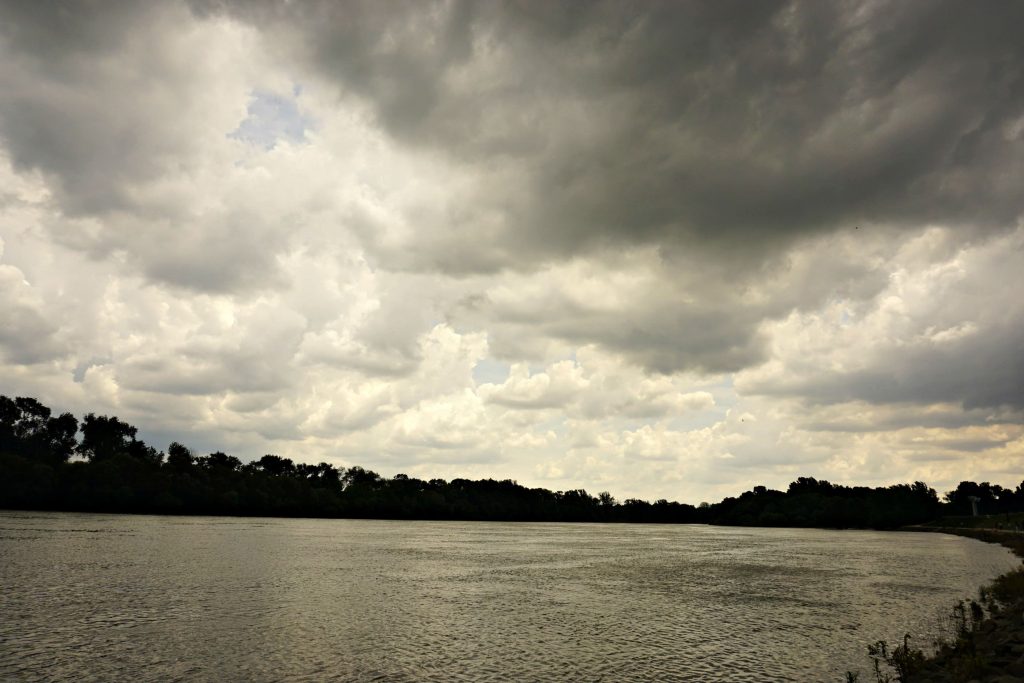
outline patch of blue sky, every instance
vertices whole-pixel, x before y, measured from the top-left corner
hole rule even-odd
[[[473,377],[478,385],[486,383],[499,384],[504,383],[509,377],[511,367],[509,363],[500,362],[489,358],[485,358],[477,363],[473,370]],[[529,376],[532,377],[537,374],[547,372],[549,365],[529,363],[528,368]],[[565,359],[576,362],[576,354],[574,350]]]
[[[102,366],[112,362],[112,358],[102,357],[90,357],[90,358],[80,361],[72,371],[73,381],[77,383],[83,382],[86,374],[90,368]]]
[[[739,397],[734,386],[734,377],[731,375],[727,375],[720,381],[708,386],[702,387],[702,389],[711,393],[715,401],[715,409],[719,409],[723,414],[728,409],[736,405],[739,401]]]
[[[229,137],[269,150],[282,140],[293,144],[304,141],[306,131],[312,127],[312,121],[300,111],[297,101],[302,89],[295,85],[290,96],[258,90],[252,92],[247,111],[247,117],[240,124],[237,129],[228,134]]]
[[[508,378],[510,367],[509,363],[504,363],[488,358],[484,358],[477,363],[473,368],[472,372],[473,378],[477,385],[486,384],[501,384]]]
[[[670,431],[687,432],[707,428],[722,420],[725,414],[724,410],[711,409],[706,410],[690,412],[678,417],[668,419],[664,424]],[[646,422],[649,423],[653,422],[653,419]]]
[[[557,416],[537,423],[536,427],[539,432],[553,431],[559,437],[565,436],[566,433],[565,420],[562,416]]]

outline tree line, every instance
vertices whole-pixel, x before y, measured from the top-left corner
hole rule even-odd
[[[934,490],[921,482],[883,487],[848,487],[810,478],[800,478],[782,492],[759,486],[739,496],[697,506],[665,500],[650,502],[632,498],[618,503],[607,491],[594,496],[582,489],[559,491],[525,487],[512,480],[420,479],[400,474],[388,478],[358,466],[338,468],[328,463],[307,464],[270,454],[248,463],[220,451],[200,456],[176,441],[160,452],[138,438],[138,429],[112,416],[88,414],[80,421],[69,413],[57,415],[33,398],[0,396],[0,508],[142,513],[462,520],[687,523],[775,526],[890,528],[928,521],[945,514],[970,514],[970,496],[978,497],[983,513],[1024,511],[1024,482],[1013,490],[986,483],[964,482],[942,502]]]

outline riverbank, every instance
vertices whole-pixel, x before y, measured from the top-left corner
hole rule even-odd
[[[893,676],[894,681],[941,683],[1024,683],[1024,564],[996,579],[981,590],[981,602],[955,607],[950,619],[955,633],[953,641],[942,645],[937,652],[902,678]],[[922,526],[907,530],[950,533],[1004,546],[1024,559],[1024,533],[999,529],[972,528],[937,526]],[[980,611],[978,606],[987,610],[987,615]]]

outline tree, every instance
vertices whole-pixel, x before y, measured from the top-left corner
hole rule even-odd
[[[110,459],[120,455],[129,455],[129,447],[135,440],[137,428],[122,422],[118,418],[110,416],[97,416],[90,412],[84,418],[81,426],[82,440],[77,448],[78,452],[93,462]]]
[[[166,462],[168,466],[173,469],[179,471],[186,471],[194,466],[195,462],[195,458],[191,450],[178,442],[173,442],[168,446]]]
[[[90,413],[84,417],[81,427],[83,437],[76,450],[91,461],[102,461],[122,456],[157,464],[162,460],[162,454],[136,438],[137,428],[121,421],[114,416],[100,416]]]
[[[790,484],[787,491],[789,494],[814,493],[827,494],[831,493],[833,487],[831,483],[825,480],[818,480],[812,477],[800,477]]]
[[[5,396],[0,396],[0,452],[16,453],[33,459],[40,460],[52,465],[67,461],[73,452],[76,445],[75,436],[78,430],[78,422],[71,413],[65,413],[57,417],[52,417],[50,409],[32,398],[20,397],[13,400]]]
[[[17,406],[14,400],[6,396],[0,395],[0,453],[11,452],[15,452],[19,442],[15,434],[16,424],[20,416],[20,410]]]
[[[16,427],[18,436],[22,438],[27,438],[35,434],[44,432],[47,422],[51,415],[51,409],[39,403],[36,399],[25,397],[19,397],[15,399],[15,407],[19,413]]]
[[[67,462],[77,447],[76,435],[79,428],[77,419],[70,413],[64,413],[57,417],[51,417],[47,422],[47,439],[51,455],[56,460],[60,462]]]
[[[241,462],[237,457],[228,455],[219,451],[210,454],[204,458],[200,458],[199,462],[205,469],[216,472],[229,472],[237,470],[241,468]]]
[[[998,498],[1003,489],[999,486],[994,487],[988,482],[977,483],[972,481],[961,481],[956,489],[947,493],[945,497],[953,508],[953,514],[968,515],[972,514],[971,497],[978,497],[978,511],[983,514],[990,514],[996,512]]]
[[[346,489],[356,486],[374,487],[381,481],[381,477],[376,473],[358,466],[354,466],[347,469],[341,479],[342,486]]]
[[[142,441],[133,439],[128,445],[127,454],[134,459],[145,461],[158,465],[162,462],[164,454],[149,446]]]
[[[253,464],[254,468],[274,476],[291,475],[296,473],[296,466],[292,460],[271,454],[266,454]]]
[[[320,462],[317,467],[319,471],[318,478],[319,483],[323,486],[331,489],[340,490],[341,486],[341,475],[337,468],[325,462]]]

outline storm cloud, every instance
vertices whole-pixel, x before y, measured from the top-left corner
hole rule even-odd
[[[59,409],[118,413],[157,439],[168,435],[251,458],[266,452],[435,476],[511,476],[549,486],[604,488],[623,495],[702,499],[801,474],[861,482],[994,476],[1024,465],[1024,312],[1019,295],[1024,271],[1024,5],[1016,2],[295,2],[195,0],[158,3],[0,2],[0,381],[4,392],[36,396]]]
[[[718,258],[758,255],[808,235],[866,224],[915,228],[934,221],[980,231],[1012,228],[1020,212],[1021,150],[1018,144],[1024,110],[1024,49],[1017,33],[1024,11],[1017,3],[912,2],[908,3],[727,2],[719,3],[390,3],[218,4],[221,11],[272,30],[275,48],[301,59],[345,96],[366,102],[383,128],[403,142],[482,167],[474,205],[445,215],[417,244],[430,265],[454,271],[526,264],[606,246],[649,244],[684,250],[714,248]],[[503,216],[475,259],[462,245],[488,209]]]

